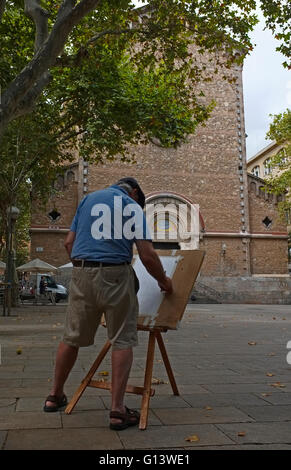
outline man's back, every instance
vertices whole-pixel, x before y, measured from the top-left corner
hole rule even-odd
[[[132,250],[133,242],[137,239],[151,239],[150,235],[147,230],[145,219],[141,207],[120,187],[114,185],[103,190],[97,191],[88,195],[81,201],[71,227],[71,231],[75,232],[76,236],[73,247],[71,257],[75,259],[83,259],[108,263],[116,263],[131,262],[132,258]]]

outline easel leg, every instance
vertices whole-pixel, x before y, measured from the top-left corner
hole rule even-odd
[[[90,382],[96,371],[106,355],[109,350],[111,346],[110,340],[109,342],[108,340],[100,352],[88,373],[73,396],[70,402],[67,406],[65,410],[65,414],[70,414],[74,408],[86,388]]]
[[[149,339],[146,366],[144,382],[144,388],[141,407],[141,414],[140,418],[139,429],[143,430],[146,429],[148,417],[149,406],[149,402],[150,398],[153,366],[154,357],[155,341],[156,333],[150,330]]]
[[[160,332],[156,333],[157,340],[159,347],[164,363],[167,372],[172,388],[174,395],[179,395],[179,393],[176,382],[174,376],[168,357],[162,336]]]

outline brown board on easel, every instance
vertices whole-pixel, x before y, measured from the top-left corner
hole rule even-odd
[[[188,300],[201,267],[204,258],[205,252],[201,250],[156,250],[159,256],[167,276],[172,277],[174,292],[170,295],[161,292],[155,280],[151,277],[142,264],[138,256],[134,255],[133,265],[140,283],[140,289],[138,293],[139,309],[138,325],[154,328],[177,329],[184,313]]]

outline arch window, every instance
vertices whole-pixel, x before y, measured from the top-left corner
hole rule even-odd
[[[71,184],[70,183],[75,181],[75,173],[72,171],[68,171],[66,177],[67,175],[67,184]]]
[[[271,174],[272,171],[271,166],[271,158],[267,158],[264,162],[264,176],[266,176],[270,174]]]
[[[155,194],[148,196],[146,200],[146,216],[149,228],[152,234],[154,244],[158,248],[175,249],[179,246],[182,249],[199,249],[199,238],[201,221],[201,217],[198,205],[193,204],[182,196],[169,192]]]
[[[255,176],[260,177],[260,168],[258,165],[256,166],[252,169],[252,174]]]

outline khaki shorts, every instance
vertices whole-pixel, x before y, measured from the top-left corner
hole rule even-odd
[[[135,277],[132,265],[123,265],[104,267],[73,267],[70,289],[69,302],[67,312],[63,342],[69,345],[76,347],[89,346],[94,344],[94,339],[103,313],[105,314],[108,338],[113,343],[113,349],[127,349],[137,345],[137,330],[138,302],[135,290]]]

